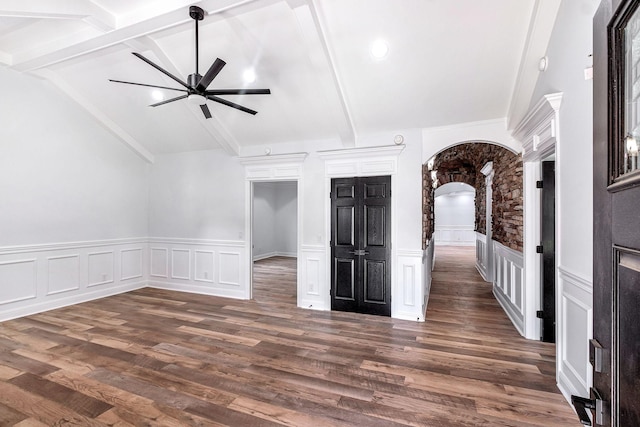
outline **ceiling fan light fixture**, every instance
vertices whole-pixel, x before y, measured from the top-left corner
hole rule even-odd
[[[201,105],[206,104],[206,99],[204,96],[196,94],[192,94],[188,96],[188,100],[191,104],[196,105]]]

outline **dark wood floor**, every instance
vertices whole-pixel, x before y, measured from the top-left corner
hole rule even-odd
[[[141,290],[2,323],[0,333],[0,425],[40,426],[67,425],[157,426],[202,425],[258,426],[265,425],[316,426],[579,426],[577,419],[554,385],[554,346],[521,339],[491,296],[491,286],[482,282],[473,267],[473,253],[461,248],[439,248],[427,322],[421,323],[357,314],[295,309],[295,272],[279,269],[283,280],[271,282],[264,293],[257,284],[256,301],[240,301],[153,289]]]
[[[297,303],[297,292],[296,288],[297,276],[297,259],[290,257],[276,256],[253,262],[253,292],[252,296],[255,301],[261,303],[267,303],[273,305],[280,305],[284,308],[288,308],[295,307]]]

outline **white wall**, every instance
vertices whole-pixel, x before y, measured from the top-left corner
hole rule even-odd
[[[297,252],[297,182],[283,182],[276,184],[276,221],[275,227],[277,231],[277,243],[276,252],[282,255],[289,256],[296,256]]]
[[[157,155],[150,174],[149,204],[149,236],[188,239],[206,239],[240,241],[244,239],[244,169],[234,158],[226,154],[221,150],[207,150],[172,154]]]
[[[255,182],[253,193],[253,260],[277,255],[288,256],[296,256],[297,252],[297,182]]]
[[[556,240],[557,248],[556,261],[558,272],[556,283],[557,325],[557,371],[559,387],[567,398],[571,393],[588,397],[591,380],[591,368],[588,362],[588,340],[592,335],[591,323],[592,311],[592,208],[592,81],[584,81],[584,68],[591,66],[592,40],[592,19],[599,2],[595,0],[565,1],[561,4],[547,52],[549,63],[548,70],[540,75],[531,103],[536,104],[543,95],[559,92],[563,92],[562,103],[559,112],[559,134],[556,146],[556,213],[557,217]]]
[[[2,122],[0,129],[0,278],[0,321],[145,286],[147,276],[148,190],[149,165],[104,129],[88,114],[47,82],[0,67],[0,115]]]
[[[0,129],[0,198],[2,205],[0,212],[0,246],[67,242],[130,237],[143,237],[147,235],[148,191],[148,165],[98,124],[92,117],[47,82],[0,67],[0,115],[2,122]]]
[[[475,193],[470,191],[466,191],[460,193],[456,192],[437,195],[434,200],[434,214],[435,224],[434,240],[437,245],[449,245],[472,246],[476,246],[475,225]],[[449,183],[441,187],[455,185],[459,183]]]

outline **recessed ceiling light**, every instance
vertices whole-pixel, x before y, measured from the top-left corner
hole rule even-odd
[[[380,39],[373,42],[370,47],[370,51],[372,56],[376,59],[382,59],[386,57],[389,51],[389,47],[386,41]]]
[[[151,96],[152,94],[152,98],[156,101],[160,101],[164,100],[164,94],[159,90],[153,90]]]
[[[252,69],[246,69],[243,74],[243,79],[245,83],[254,83],[257,77],[255,71]]]

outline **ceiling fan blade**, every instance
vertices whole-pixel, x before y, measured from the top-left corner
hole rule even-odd
[[[132,53],[137,57],[150,65],[167,76],[174,80],[183,86],[187,89],[190,89],[188,85],[177,77],[171,73],[154,63],[140,54],[135,52]]]
[[[219,58],[217,58],[202,78],[198,84],[196,88],[197,91],[204,91],[208,87],[211,82],[219,73],[226,64],[227,63]]]
[[[163,86],[154,85],[139,83],[130,82],[111,79],[109,79],[109,81],[114,82],[140,86],[156,88],[163,89],[178,91],[184,92],[188,92],[187,90]]]
[[[239,110],[253,115],[257,114],[257,111],[252,110],[235,103],[228,101],[228,100],[211,95],[207,95],[206,98],[212,101],[217,102],[222,104]]]
[[[152,107],[156,107],[162,105],[179,100],[184,99],[188,97],[188,95],[184,95],[180,96],[166,100],[153,104],[149,105]]]
[[[206,119],[208,119],[212,117],[212,116],[208,107],[206,104],[201,104],[203,105],[200,105],[202,111]]]
[[[205,91],[205,95],[258,95],[271,94],[270,89],[216,89],[214,90],[209,90]]]

